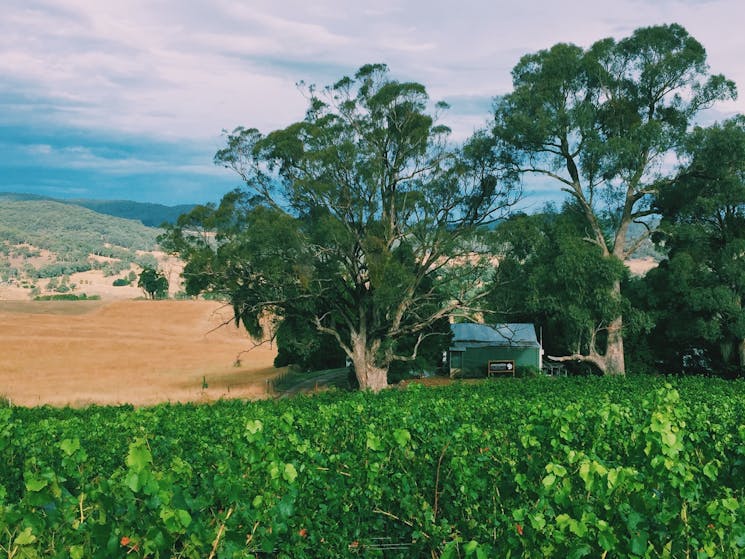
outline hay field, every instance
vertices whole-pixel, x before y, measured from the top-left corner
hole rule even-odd
[[[241,367],[235,367],[234,362],[241,352],[254,346],[244,330],[235,328],[232,324],[214,329],[231,318],[231,310],[216,302],[123,300],[116,301],[0,301],[0,396],[9,398],[14,405],[36,406],[44,404],[82,406],[94,403],[147,405],[162,402],[209,401],[221,398],[265,398],[267,380],[281,372],[272,367],[276,349],[263,345],[241,355]],[[203,389],[203,378],[208,386]]]

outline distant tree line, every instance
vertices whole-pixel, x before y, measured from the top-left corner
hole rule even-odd
[[[73,252],[93,253],[97,250],[103,250],[107,245],[144,250],[155,250],[158,230],[139,225],[131,221],[104,215],[87,209],[51,201],[4,201],[0,205],[0,238],[15,244],[28,244],[62,254]]]

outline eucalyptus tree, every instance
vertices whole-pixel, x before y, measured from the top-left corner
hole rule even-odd
[[[168,296],[168,280],[162,272],[150,267],[145,267],[140,274],[137,286],[142,288],[149,297],[152,300],[164,298]]]
[[[494,129],[495,151],[519,173],[536,175],[559,186],[584,211],[587,223],[586,240],[597,245],[605,258],[624,261],[637,247],[626,240],[631,222],[641,222],[654,211],[651,204],[660,187],[671,179],[682,142],[699,112],[718,100],[735,97],[735,85],[722,76],[710,74],[704,47],[677,24],[637,29],[631,36],[617,41],[611,38],[601,40],[586,49],[570,44],[561,44],[523,57],[512,71],[513,91],[496,100]],[[622,313],[596,327],[605,331],[604,344],[593,344],[584,351],[555,357],[559,360],[577,360],[591,362],[607,374],[625,373]],[[607,293],[608,299],[621,300],[621,283],[618,279]]]
[[[597,245],[583,241],[586,231],[586,217],[579,205],[566,203],[559,213],[551,206],[538,213],[513,215],[498,226],[494,233],[495,253],[499,255],[499,265],[495,279],[500,288],[489,295],[490,309],[499,315],[509,316],[510,320],[539,324],[542,329],[545,351],[554,354],[571,351],[577,353],[587,352],[604,336],[604,332],[598,330],[597,325],[612,320],[628,304],[625,300],[606,297],[608,290],[625,275],[626,270],[620,261],[603,257],[601,249]]]
[[[236,320],[257,333],[265,315],[281,319],[292,314],[306,318],[320,334],[331,336],[353,364],[361,388],[378,390],[387,385],[386,374],[392,362],[414,360],[426,338],[443,333],[432,327],[451,315],[475,313],[487,288],[489,264],[481,253],[485,245],[477,240],[480,228],[502,216],[517,199],[518,189],[502,174],[487,134],[478,132],[461,146],[451,141],[449,128],[438,123],[438,117],[447,107],[444,103],[432,104],[422,84],[393,80],[385,65],[365,65],[354,75],[320,90],[308,86],[308,108],[304,119],[265,135],[253,128],[238,128],[228,135],[226,147],[216,154],[216,162],[236,172],[245,183],[241,190],[228,194],[219,207],[201,207],[183,218],[168,233],[167,244],[186,258],[187,289],[214,291],[232,302]]]

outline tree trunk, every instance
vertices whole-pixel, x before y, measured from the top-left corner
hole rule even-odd
[[[353,359],[357,379],[361,390],[370,390],[374,392],[380,391],[388,386],[387,379],[387,369],[374,366],[374,364],[367,362],[359,363]]]
[[[356,377],[358,381],[360,390],[370,390],[377,392],[387,387],[387,369],[376,365],[375,362],[375,352],[367,347],[367,341],[364,335],[358,334],[354,334],[351,339],[352,352],[351,359],[355,369]]]
[[[607,341],[605,353],[601,355],[596,349],[594,335],[591,342],[588,354],[584,355],[579,353],[563,356],[547,356],[552,360],[560,362],[573,361],[587,362],[593,364],[605,375],[625,375],[625,365],[623,335],[623,320],[622,316],[618,316],[610,322],[607,328]],[[611,292],[612,297],[620,297],[620,281],[616,281]]]
[[[623,317],[620,315],[610,322],[607,329],[607,343],[605,355],[604,354],[605,367],[603,371],[605,375],[625,375],[625,366],[623,336]],[[620,280],[616,280],[613,286],[611,296],[620,300],[621,296],[621,287]]]
[[[562,356],[547,356],[551,360],[559,362],[576,361],[592,363],[605,375],[625,375],[625,369],[624,348],[622,330],[622,318],[620,315],[610,323],[607,329],[607,344],[605,354],[600,354],[596,352],[594,347],[591,347],[588,355],[578,353]]]
[[[624,349],[622,329],[623,322],[621,315],[610,323],[607,330],[608,337],[606,351],[604,357],[605,365],[604,374],[609,375],[625,375],[625,370]]]

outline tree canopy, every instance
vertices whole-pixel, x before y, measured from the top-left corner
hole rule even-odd
[[[487,288],[490,269],[477,236],[481,227],[498,219],[515,201],[519,193],[496,157],[487,134],[479,132],[460,146],[450,140],[448,128],[438,123],[438,115],[448,107],[442,103],[432,105],[423,84],[393,80],[385,65],[366,65],[355,74],[319,91],[314,87],[307,88],[309,106],[303,120],[265,135],[255,129],[239,128],[227,136],[227,146],[216,154],[216,162],[237,172],[246,184],[242,190],[228,194],[218,207],[198,207],[169,230],[167,245],[187,258],[185,276],[189,292],[211,290],[230,299],[237,319],[256,335],[268,314],[276,320],[303,316],[321,334],[330,335],[352,362],[361,387],[376,390],[386,385],[386,372],[393,362],[415,360],[424,342],[439,334],[444,343],[449,332],[433,326],[452,315],[469,315],[477,310]]]
[[[624,337],[649,330],[653,319],[677,352],[704,346],[723,363],[745,362],[741,256],[742,117],[710,128],[694,128],[703,110],[736,95],[735,84],[709,70],[705,49],[678,24],[640,28],[624,39],[603,39],[586,48],[564,43],[522,57],[512,72],[513,90],[495,100],[492,124],[458,144],[439,120],[448,105],[431,101],[423,84],[394,80],[385,65],[369,65],[327,87],[303,86],[309,104],[304,119],[268,133],[241,127],[228,134],[214,161],[236,172],[245,184],[214,205],[198,206],[168,229],[162,244],[184,258],[187,293],[209,292],[231,303],[236,321],[257,336],[276,335],[282,346],[279,359],[310,364],[346,358],[352,362],[361,387],[376,390],[386,385],[386,375],[434,358],[447,343],[449,319],[485,317],[491,311],[541,323],[550,334],[549,349],[555,360],[589,363],[604,374],[625,374]],[[527,177],[555,185],[568,196],[563,211],[514,216],[497,227],[497,250],[490,241],[492,227],[507,218]],[[657,237],[670,258],[644,281],[631,278],[622,263],[651,238],[651,223],[663,219]]]
[[[742,305],[745,298],[745,117],[739,116],[720,124],[695,130],[685,143],[687,159],[676,180],[662,188],[655,206],[663,217],[655,238],[667,250],[668,259],[646,276],[646,302],[656,314],[655,352],[659,360],[669,367],[679,367],[696,352],[713,368],[745,373],[745,310]]]
[[[611,38],[600,40],[587,49],[569,44],[561,44],[523,57],[512,71],[513,91],[496,100],[493,132],[496,154],[516,172],[540,176],[557,184],[585,214],[588,240],[598,246],[604,257],[623,261],[636,248],[627,244],[627,234],[631,222],[640,222],[653,213],[652,203],[661,186],[668,183],[675,174],[668,161],[678,158],[683,142],[697,114],[717,100],[735,97],[735,84],[720,75],[710,75],[704,48],[678,24],[640,28],[619,42]],[[605,343],[582,354],[571,354],[561,359],[582,359],[593,355],[593,362],[607,374],[625,372],[623,345],[623,320],[620,314],[603,326]],[[621,284],[619,279],[606,293],[620,308]]]
[[[495,251],[499,256],[499,265],[495,279],[498,286],[490,297],[491,308],[496,312],[518,322],[533,322],[542,326],[545,350],[550,357],[570,353],[595,366],[596,348],[606,334],[602,327],[616,317],[628,303],[625,299],[610,298],[606,295],[615,282],[620,280],[628,273],[620,261],[603,257],[602,251],[597,245],[586,241],[587,228],[586,217],[579,205],[567,203],[559,213],[552,206],[532,215],[515,214],[495,230]]]
[[[162,272],[150,267],[145,267],[140,274],[137,286],[146,292],[150,299],[159,299],[167,297],[169,287],[168,280]]]

